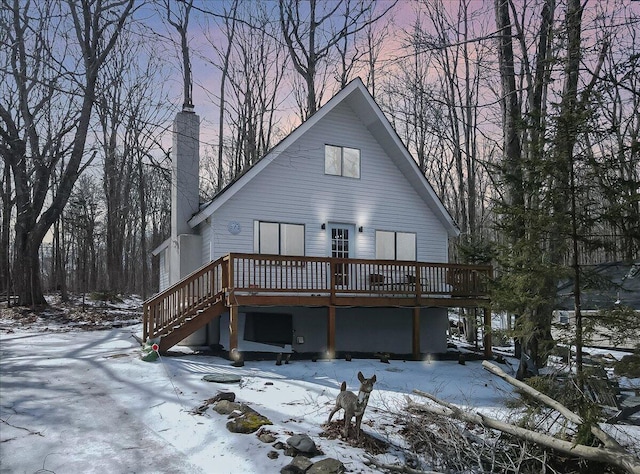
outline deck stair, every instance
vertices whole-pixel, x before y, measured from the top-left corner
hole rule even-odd
[[[160,338],[160,352],[163,353],[182,340],[202,327],[227,310],[223,280],[224,257],[202,267],[153,297],[144,303],[143,333],[143,340]]]

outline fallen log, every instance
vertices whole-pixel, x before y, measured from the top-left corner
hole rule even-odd
[[[581,425],[585,422],[580,416],[569,409],[556,400],[540,392],[527,384],[512,377],[507,374],[499,367],[485,360],[482,363],[482,367],[506,381],[513,386],[521,390],[537,400],[557,411],[570,421],[577,425]],[[624,452],[624,448],[611,436],[595,424],[590,427],[592,434],[602,442],[606,447]]]
[[[624,469],[628,472],[634,474],[640,474],[640,459],[622,448],[617,442],[604,432],[598,433],[607,440],[607,445],[600,447],[595,447],[578,444],[574,442],[559,439],[547,434],[538,432],[510,424],[479,413],[467,412],[452,404],[439,399],[433,395],[419,390],[414,390],[413,393],[429,399],[437,404],[436,406],[418,403],[407,397],[409,407],[430,413],[484,426],[568,455],[582,458],[588,460],[607,463]],[[561,409],[575,420],[582,419],[562,405],[555,401]]]
[[[379,461],[373,457],[366,454],[363,456],[367,459],[368,463],[372,464],[377,467],[385,470],[391,472],[396,472],[406,474],[442,474],[441,472],[431,471],[424,471],[415,469],[405,465],[400,465],[386,464]]]

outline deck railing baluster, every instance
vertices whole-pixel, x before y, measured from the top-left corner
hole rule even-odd
[[[247,291],[254,295],[281,293],[305,293],[329,297],[332,304],[340,297],[346,296],[401,297],[413,298],[419,303],[421,299],[433,296],[454,296],[458,298],[483,298],[487,296],[487,281],[492,275],[491,266],[415,262],[415,263],[360,259],[336,259],[327,257],[259,256],[254,254],[229,254],[203,267],[145,302],[143,314],[143,335],[149,339],[163,334],[204,308],[220,300],[225,290]]]

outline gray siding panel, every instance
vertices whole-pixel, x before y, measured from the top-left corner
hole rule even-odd
[[[394,354],[412,354],[412,309],[376,308],[338,308],[336,312],[336,352],[388,352]],[[293,323],[292,345],[286,348],[287,352],[291,350],[301,353],[317,353],[324,354],[327,350],[327,308],[280,307],[257,308],[241,307],[239,314],[239,350],[255,350],[269,352],[282,352],[285,348],[243,341],[245,312],[277,313],[291,314]],[[421,353],[426,354],[443,353],[447,351],[446,333],[449,327],[446,308],[422,308],[420,320],[420,336]],[[225,349],[229,349],[229,323],[228,312],[221,317],[219,328],[219,340],[210,343],[219,342]],[[297,343],[298,337],[302,338],[302,343]]]
[[[320,227],[323,222],[349,223],[364,227],[364,233],[356,233],[356,258],[375,258],[375,230],[387,230],[417,233],[417,258],[422,261],[447,262],[447,232],[435,215],[381,148],[375,138],[346,104],[341,104],[288,148],[218,209],[213,216],[210,235],[202,241],[214,240],[214,259],[230,252],[253,252],[253,221],[258,220],[306,224],[305,234],[306,256],[327,256],[328,236]],[[361,179],[324,175],[324,144],[359,148],[361,152]],[[242,229],[238,235],[231,235],[226,228],[230,221],[240,222]]]

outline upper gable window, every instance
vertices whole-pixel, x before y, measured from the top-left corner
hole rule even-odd
[[[329,145],[325,145],[325,174],[349,177],[354,178],[360,178],[360,151],[359,149]]]

